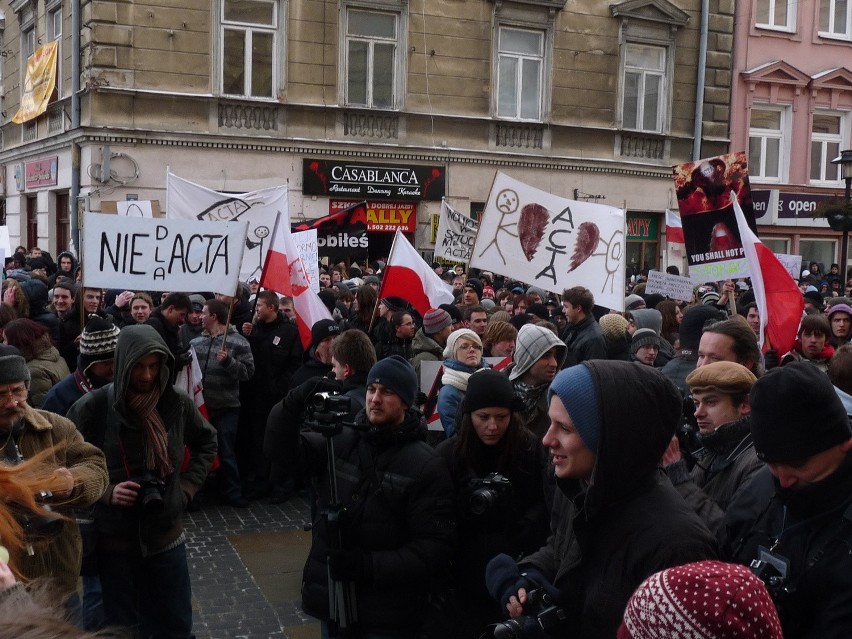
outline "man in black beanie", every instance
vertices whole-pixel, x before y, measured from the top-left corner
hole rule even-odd
[[[367,373],[366,406],[355,419],[356,428],[345,427],[333,438],[336,457],[338,498],[346,512],[340,523],[340,543],[329,533],[328,520],[322,517],[312,529],[312,545],[303,575],[302,606],[305,612],[323,621],[323,636],[331,636],[337,617],[329,602],[329,581],[354,592],[360,636],[380,636],[413,639],[427,618],[429,593],[439,576],[447,570],[456,539],[452,482],[445,462],[425,442],[426,429],[421,416],[414,406],[418,382],[412,365],[396,355],[378,361]],[[310,473],[321,513],[329,507],[330,494],[325,441],[320,434],[303,432],[299,446],[301,465]]]
[[[698,305],[690,308],[684,313],[679,330],[680,348],[672,359],[664,365],[660,371],[677,386],[683,396],[687,396],[689,392],[689,387],[685,379],[696,367],[698,359],[698,350],[704,325],[709,322],[723,320],[725,316],[712,306]]]
[[[748,566],[765,581],[778,611],[785,637],[852,637],[852,487],[852,432],[845,409],[826,375],[807,362],[795,362],[770,371],[755,383],[751,392],[752,437],[757,454],[767,465],[730,506],[726,514],[722,548],[723,558]]]

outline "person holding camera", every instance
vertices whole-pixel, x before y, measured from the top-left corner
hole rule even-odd
[[[502,617],[501,609],[489,595],[484,582],[485,568],[490,559],[501,553],[516,557],[534,552],[545,542],[549,531],[548,506],[546,502],[544,484],[548,469],[547,455],[539,440],[524,426],[518,412],[524,406],[514,395],[512,384],[502,372],[486,369],[471,375],[461,407],[458,435],[439,444],[436,451],[447,460],[456,493],[459,542],[454,563],[454,589],[448,601],[448,616],[458,637],[477,637],[487,624],[499,621]]]
[[[52,483],[52,492],[39,495],[39,500],[60,502],[62,506],[55,506],[58,515],[71,515],[71,508],[89,506],[97,501],[107,485],[107,471],[103,454],[93,445],[86,443],[71,421],[53,413],[32,408],[27,402],[30,373],[23,356],[12,346],[0,345],[0,441],[3,462],[11,466],[39,456],[44,464],[53,463],[56,481]],[[73,518],[48,517],[39,519],[28,517],[18,522],[24,529],[31,552],[16,553],[12,561],[14,567],[27,579],[42,577],[51,578],[61,600],[71,597],[68,605],[75,608],[77,581],[82,561],[82,543],[79,531]],[[4,494],[4,500],[11,497]]]
[[[72,406],[69,415],[87,441],[104,450],[110,481],[95,508],[94,517],[98,535],[97,552],[98,568],[103,587],[104,609],[107,625],[133,627],[144,637],[191,638],[192,634],[191,590],[182,521],[186,505],[204,482],[216,452],[216,431],[199,413],[192,398],[175,390],[170,381],[175,361],[167,345],[153,327],[146,325],[126,326],[118,336],[114,364],[114,382],[85,395]],[[185,470],[181,471],[185,447],[190,454]]]
[[[340,513],[337,527],[331,517],[320,518],[312,527],[312,544],[303,574],[302,607],[307,614],[322,620],[323,637],[334,636],[340,618],[339,610],[330,609],[329,590],[343,583],[352,594],[350,604],[357,612],[356,631],[348,637],[414,639],[428,615],[429,596],[439,578],[447,572],[456,540],[452,485],[445,461],[426,444],[426,427],[415,403],[418,385],[413,366],[397,355],[378,361],[367,374],[366,407],[356,415],[354,427],[340,426],[338,434],[328,434],[334,445],[336,482],[332,482],[327,464],[328,447],[324,436],[317,432],[302,432],[299,442],[300,464],[312,478],[320,512],[333,510]]]
[[[512,622],[522,629],[546,626],[555,636],[614,637],[631,593],[650,575],[667,567],[717,557],[714,537],[659,469],[659,461],[671,438],[681,412],[680,391],[657,370],[641,364],[621,361],[593,360],[562,370],[554,379],[548,392],[550,425],[542,441],[549,450],[557,484],[552,516],[552,534],[544,547],[516,563],[507,555],[498,555],[489,564],[486,575],[489,592],[508,610]],[[529,600],[530,591],[546,592],[554,607],[544,610],[539,600]]]
[[[726,511],[722,548],[723,558],[750,567],[766,584],[778,611],[785,638],[805,637],[836,638],[852,636],[852,478],[852,431],[847,413],[828,376],[808,362],[795,362],[769,371],[755,383],[751,391],[751,431],[757,456],[767,464],[743,490]]]

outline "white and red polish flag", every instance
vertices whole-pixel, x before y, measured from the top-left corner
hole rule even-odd
[[[685,239],[682,225],[680,215],[676,212],[670,209],[666,209],[666,238],[669,243],[685,244]]]
[[[315,322],[325,319],[333,319],[330,312],[315,292],[311,290],[308,275],[291,234],[288,219],[282,220],[279,212],[275,225],[269,250],[266,256],[259,283],[260,287],[291,297],[303,348],[307,350],[311,345],[311,328]]]
[[[759,343],[762,351],[774,349],[781,355],[791,350],[796,339],[804,307],[804,301],[800,290],[788,271],[769,248],[761,242],[748,225],[736,196],[732,193],[731,198],[736,218],[741,241],[749,268],[753,288],[760,318]]]
[[[401,232],[397,230],[383,275],[379,297],[396,296],[407,300],[422,316],[431,308],[436,308],[441,304],[452,304],[454,297],[451,286],[442,281],[418,253]]]

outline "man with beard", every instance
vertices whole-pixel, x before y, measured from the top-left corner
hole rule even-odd
[[[414,639],[426,620],[428,598],[435,581],[449,566],[456,538],[452,484],[446,462],[425,443],[426,429],[419,411],[414,408],[418,382],[412,365],[395,355],[375,363],[366,376],[366,407],[355,417],[356,428],[345,428],[334,437],[339,501],[348,507],[340,529],[341,544],[334,543],[325,518],[312,527],[312,545],[304,572],[301,607],[307,613],[322,620],[326,637],[334,611],[329,610],[329,578],[353,587],[360,636]],[[330,492],[325,438],[314,432],[301,434],[300,465],[310,474],[321,511],[329,506]]]
[[[566,346],[551,330],[537,325],[526,324],[519,330],[513,357],[513,362],[506,370],[514,389],[515,395],[523,404],[524,409],[521,413],[526,427],[539,437],[543,436],[550,423],[547,413],[548,408],[546,391],[561,366],[566,354]]]
[[[116,345],[114,382],[83,396],[68,413],[88,441],[99,444],[105,452],[110,482],[95,507],[94,519],[98,534],[97,556],[107,625],[135,628],[141,637],[165,637],[185,639],[192,637],[192,597],[182,520],[186,505],[203,483],[216,452],[216,431],[202,418],[190,397],[175,390],[171,383],[173,360],[170,350],[154,328],[143,324],[122,328]],[[157,507],[144,507],[142,496],[154,497]],[[185,447],[189,449],[189,460],[182,471]]]
[[[702,519],[711,531],[716,533],[721,529],[726,509],[752,477],[763,467],[754,450],[750,430],[750,414],[749,393],[757,378],[743,366],[733,362],[719,361],[697,368],[685,379],[690,388],[695,408],[695,418],[699,429],[698,442],[702,447],[693,453],[695,464],[690,472],[678,446],[672,442],[663,457],[664,469],[671,482]]]
[[[107,484],[107,472],[103,454],[94,446],[86,442],[70,420],[47,411],[34,409],[27,402],[30,374],[24,359],[14,347],[2,345],[0,349],[0,442],[4,442],[0,454],[3,463],[15,464],[40,454],[46,454],[45,461],[54,463],[56,467],[55,475],[63,479],[66,487],[60,491],[55,491],[51,498],[58,513],[64,516],[57,530],[42,530],[38,538],[31,540],[32,553],[24,552],[9,561],[14,569],[29,580],[37,578],[49,578],[51,587],[55,588],[56,601],[76,607],[76,590],[82,555],[82,546],[78,529],[73,517],[69,517],[71,508],[85,508],[95,503],[102,494]]]
[[[726,514],[722,549],[723,559],[750,566],[766,583],[778,611],[785,637],[846,638],[852,634],[852,555],[849,551],[852,537],[852,432],[847,414],[828,377],[807,362],[795,362],[770,371],[756,382],[751,392],[751,430],[757,455],[766,465],[731,505]]]

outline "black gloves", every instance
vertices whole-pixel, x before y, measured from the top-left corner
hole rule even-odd
[[[510,597],[516,595],[520,588],[530,589],[530,584],[526,578],[522,576],[517,564],[508,554],[498,554],[487,564],[485,579],[488,591],[494,599],[504,606],[508,603]]]
[[[337,581],[370,581],[372,578],[372,561],[370,555],[359,550],[328,549],[327,558],[330,574],[333,579]]]
[[[769,349],[764,355],[764,366],[766,371],[770,370],[779,366],[779,356],[777,350],[773,349]]]
[[[175,366],[176,370],[178,370],[189,364],[192,360],[192,355],[190,350],[186,349],[175,354]]]

